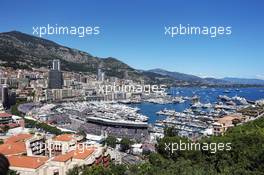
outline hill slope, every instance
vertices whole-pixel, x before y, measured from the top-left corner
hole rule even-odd
[[[150,78],[145,76],[140,72],[132,68],[126,64],[114,58],[101,58],[95,57],[88,53],[60,45],[54,42],[41,38],[26,34],[16,31],[11,31],[13,32],[0,33],[0,66],[6,66],[16,68],[24,68],[26,69],[42,67],[47,67],[53,59],[61,59],[62,69],[67,70],[81,72],[87,72],[96,73],[97,69],[99,65],[105,70],[107,75],[116,77],[123,78],[126,71],[128,75],[128,78],[135,79],[144,79],[150,82]]]
[[[249,84],[260,85],[264,85],[264,80],[256,79],[249,79],[239,78],[225,77],[227,78],[223,78],[222,80],[227,81],[234,84]]]
[[[181,73],[177,72],[171,72],[163,69],[157,68],[159,69],[152,69],[148,71],[159,74],[166,76],[169,76],[178,80],[187,81],[203,81],[203,79],[197,76],[186,74]]]
[[[27,69],[43,67],[48,67],[53,59],[60,59],[61,61],[62,69],[68,71],[96,73],[99,66],[105,71],[107,76],[114,76],[114,77],[130,79],[140,81],[144,80],[145,83],[165,84],[171,86],[179,86],[186,85],[190,86],[211,85],[213,86],[239,84],[238,81],[223,79],[205,78],[201,78],[197,76],[185,74],[177,72],[172,72],[161,69],[155,69],[148,71],[143,71],[137,70],[117,59],[112,57],[104,58],[100,58],[79,50],[63,46],[52,41],[30,35],[16,31],[12,31],[10,32],[0,33],[0,66]]]
[[[148,71],[165,76],[168,76],[176,80],[176,81],[180,81],[191,82],[192,84],[203,85],[231,85],[231,83],[227,81],[219,79],[211,78],[203,78],[196,76],[188,74],[181,73],[177,72],[173,72],[162,69],[153,69]]]

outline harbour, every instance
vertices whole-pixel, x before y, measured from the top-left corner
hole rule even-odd
[[[26,112],[27,116],[31,116],[33,119],[53,125],[60,128],[66,129],[70,131],[77,132],[81,130],[87,133],[107,137],[107,135],[112,135],[118,137],[126,137],[137,140],[149,140],[153,136],[163,134],[165,127],[171,127],[175,129],[178,135],[190,138],[200,139],[200,137],[213,135],[214,125],[220,118],[239,113],[239,111],[251,106],[254,106],[256,101],[264,98],[263,88],[243,88],[239,89],[211,88],[186,88],[171,88],[166,93],[157,95],[153,94],[147,98],[142,95],[142,99],[137,99],[137,102],[126,101],[91,101],[55,103],[40,105],[35,104]],[[243,118],[243,121],[247,120]]]

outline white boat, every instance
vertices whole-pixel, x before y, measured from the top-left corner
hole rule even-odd
[[[182,98],[184,97],[178,96],[180,97],[174,97],[174,100],[173,98],[172,102],[177,103],[184,103],[186,101]]]

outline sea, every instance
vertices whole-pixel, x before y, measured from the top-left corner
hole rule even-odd
[[[200,98],[200,102],[203,103],[212,103],[212,104],[218,101],[217,98],[220,95],[225,95],[229,97],[239,96],[240,97],[246,98],[247,100],[256,101],[254,100],[264,99],[264,88],[255,87],[241,88],[210,88],[190,87],[176,87],[168,89],[168,92],[170,95],[175,96],[191,97],[196,95]],[[186,109],[190,107],[190,102],[188,99],[186,102],[178,104],[173,103],[169,104],[157,104],[149,103],[145,102],[137,104],[132,104],[129,106],[133,107],[137,107],[140,109],[140,113],[149,117],[148,123],[153,124],[154,124],[156,120],[164,119],[166,117],[164,116],[158,115],[155,113],[166,108],[167,109],[172,109],[178,111],[176,112],[181,112]]]

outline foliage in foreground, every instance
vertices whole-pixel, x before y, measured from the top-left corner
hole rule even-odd
[[[130,166],[120,165],[115,165],[111,164],[107,169],[100,166],[84,167],[81,175],[91,175],[89,174],[101,175],[107,174],[118,175],[124,174],[131,175],[181,175],[238,175],[236,174],[245,175],[264,175],[264,119],[263,117],[253,121],[236,127],[230,130],[223,136],[207,138],[200,141],[200,142],[213,143],[225,143],[232,142],[232,149],[229,151],[218,151],[215,153],[211,153],[208,151],[176,151],[172,154],[171,152],[164,151],[164,142],[176,142],[180,140],[187,142],[186,138],[181,138],[177,136],[166,136],[160,140],[157,146],[158,153],[153,153],[148,156],[149,160],[148,162],[137,165]],[[70,172],[68,174],[70,175],[75,174]]]
[[[52,134],[59,135],[63,133],[61,130],[55,127],[49,125],[45,123],[40,123],[40,122],[28,119],[25,118],[25,123],[27,128],[37,128],[42,130],[46,132],[48,132]]]

